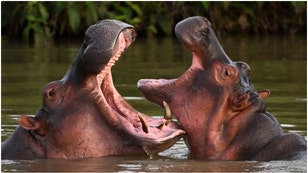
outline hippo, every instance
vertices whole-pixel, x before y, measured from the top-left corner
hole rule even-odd
[[[255,160],[260,161],[281,160],[306,159],[306,153],[307,143],[304,137],[294,133],[284,133],[277,119],[270,113],[266,111],[264,99],[269,96],[270,92],[266,89],[257,91],[252,83],[250,74],[251,70],[247,63],[239,61],[234,62],[227,56],[219,42],[210,23],[205,17],[199,16],[195,16],[184,19],[175,26],[175,33],[180,42],[192,53],[192,64],[186,72],[176,79],[140,79],[137,84],[138,88],[148,100],[162,106],[168,104],[173,114],[188,135],[183,138],[189,150],[189,157],[197,159],[210,160]]]
[[[34,116],[26,115],[21,115],[18,119],[18,126],[10,137],[1,144],[1,152],[2,159],[45,159],[49,158],[58,159],[73,159],[108,156],[113,155],[154,155],[161,151],[166,150],[182,137],[186,134],[178,125],[170,120],[168,107],[166,107],[167,114],[162,118],[153,118],[134,109],[120,94],[114,87],[111,70],[112,67],[121,55],[130,45],[135,40],[136,34],[134,27],[126,23],[116,20],[106,19],[97,22],[86,30],[84,41],[72,64],[62,79],[48,83],[43,89],[42,96],[42,105],[36,112]]]

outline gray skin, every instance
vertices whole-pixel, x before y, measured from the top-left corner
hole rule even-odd
[[[208,20],[204,17],[196,16],[185,19],[177,24],[175,28],[175,32],[177,37],[192,54],[192,64],[188,70],[177,79],[142,79],[138,81],[138,87],[147,99],[160,105],[165,101],[170,107],[172,112],[178,120],[181,127],[185,130],[188,135],[184,138],[190,152],[190,157],[199,159],[210,160],[259,160],[266,161],[271,160],[306,159],[306,151],[307,141],[301,136],[294,133],[284,133],[279,123],[274,116],[265,110],[265,105],[264,100],[269,94],[268,90],[257,91],[251,82],[250,71],[249,65],[243,62],[233,62],[225,53],[218,40]]]
[[[25,159],[48,158],[75,159],[79,158],[98,157],[110,155],[153,155],[170,147],[180,138],[186,133],[175,123],[170,121],[169,117],[154,119],[133,109],[117,91],[113,84],[111,68],[120,56],[130,44],[134,41],[136,34],[133,26],[127,24],[116,20],[102,20],[89,27],[85,33],[85,40],[74,61],[66,74],[61,80],[51,82],[44,87],[42,96],[43,104],[41,108],[35,113],[35,117],[24,115],[20,116],[18,120],[19,125],[11,136],[6,141],[2,143],[2,159]]]

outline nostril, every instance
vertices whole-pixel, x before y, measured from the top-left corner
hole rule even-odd
[[[229,70],[225,70],[225,76],[230,76],[230,71]]]

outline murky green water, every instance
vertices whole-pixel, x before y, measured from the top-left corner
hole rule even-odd
[[[306,51],[306,37],[301,36],[291,37],[274,36],[268,37],[234,37],[220,38],[223,47],[232,60],[239,60],[247,62],[251,66],[253,83],[257,89],[269,89],[272,93],[266,100],[267,110],[275,115],[286,132],[296,132],[306,137],[307,133],[306,94],[307,89],[306,82]],[[6,139],[14,130],[17,124],[16,119],[21,114],[33,114],[41,105],[41,90],[48,82],[61,79],[66,72],[81,45],[82,40],[74,40],[72,41],[62,41],[54,46],[45,47],[41,46],[34,47],[23,45],[2,42],[1,57],[2,64],[1,69],[2,82],[1,87],[1,131],[2,141]],[[288,161],[256,162],[240,161],[236,162],[208,161],[199,161],[187,159],[187,148],[181,139],[171,148],[161,153],[156,157],[152,158],[144,157],[111,157],[71,160],[59,160],[55,159],[27,161],[7,160],[2,160],[2,171],[106,171],[111,172],[142,171],[155,172],[168,171],[173,172],[186,171],[226,171],[230,172],[241,171],[273,172],[290,171],[306,172],[306,161]],[[191,64],[191,55],[181,46],[177,40],[169,39],[138,39],[120,59],[113,68],[114,83],[119,92],[138,110],[152,116],[160,116],[164,113],[159,107],[145,100],[135,86],[139,78],[174,78],[180,76]]]

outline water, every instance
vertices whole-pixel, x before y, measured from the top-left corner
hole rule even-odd
[[[257,89],[269,89],[272,93],[266,100],[267,110],[276,116],[286,132],[295,132],[307,137],[306,93],[307,89],[306,82],[306,63],[306,37],[295,36],[247,37],[232,36],[225,38],[220,38],[221,44],[231,59],[245,61],[251,66],[253,83]],[[61,79],[70,65],[81,45],[82,40],[63,40],[52,46],[31,46],[2,42],[1,56],[2,62],[2,94],[1,136],[3,141],[13,132],[17,124],[16,120],[20,114],[33,114],[41,105],[41,93],[43,86],[52,81]],[[181,139],[171,148],[152,158],[146,157],[133,157],[127,156],[119,157],[111,156],[100,158],[69,160],[50,159],[25,161],[15,160],[2,160],[2,171],[83,171],[132,172],[136,171],[149,172],[213,171],[244,172],[306,172],[307,161],[275,161],[267,162],[245,161],[203,161],[187,159],[188,150]],[[136,88],[137,81],[142,78],[174,78],[180,76],[191,64],[191,54],[183,48],[176,39],[138,39],[120,59],[113,68],[114,83],[119,92],[139,111],[152,116],[163,116],[163,110],[146,100]]]

